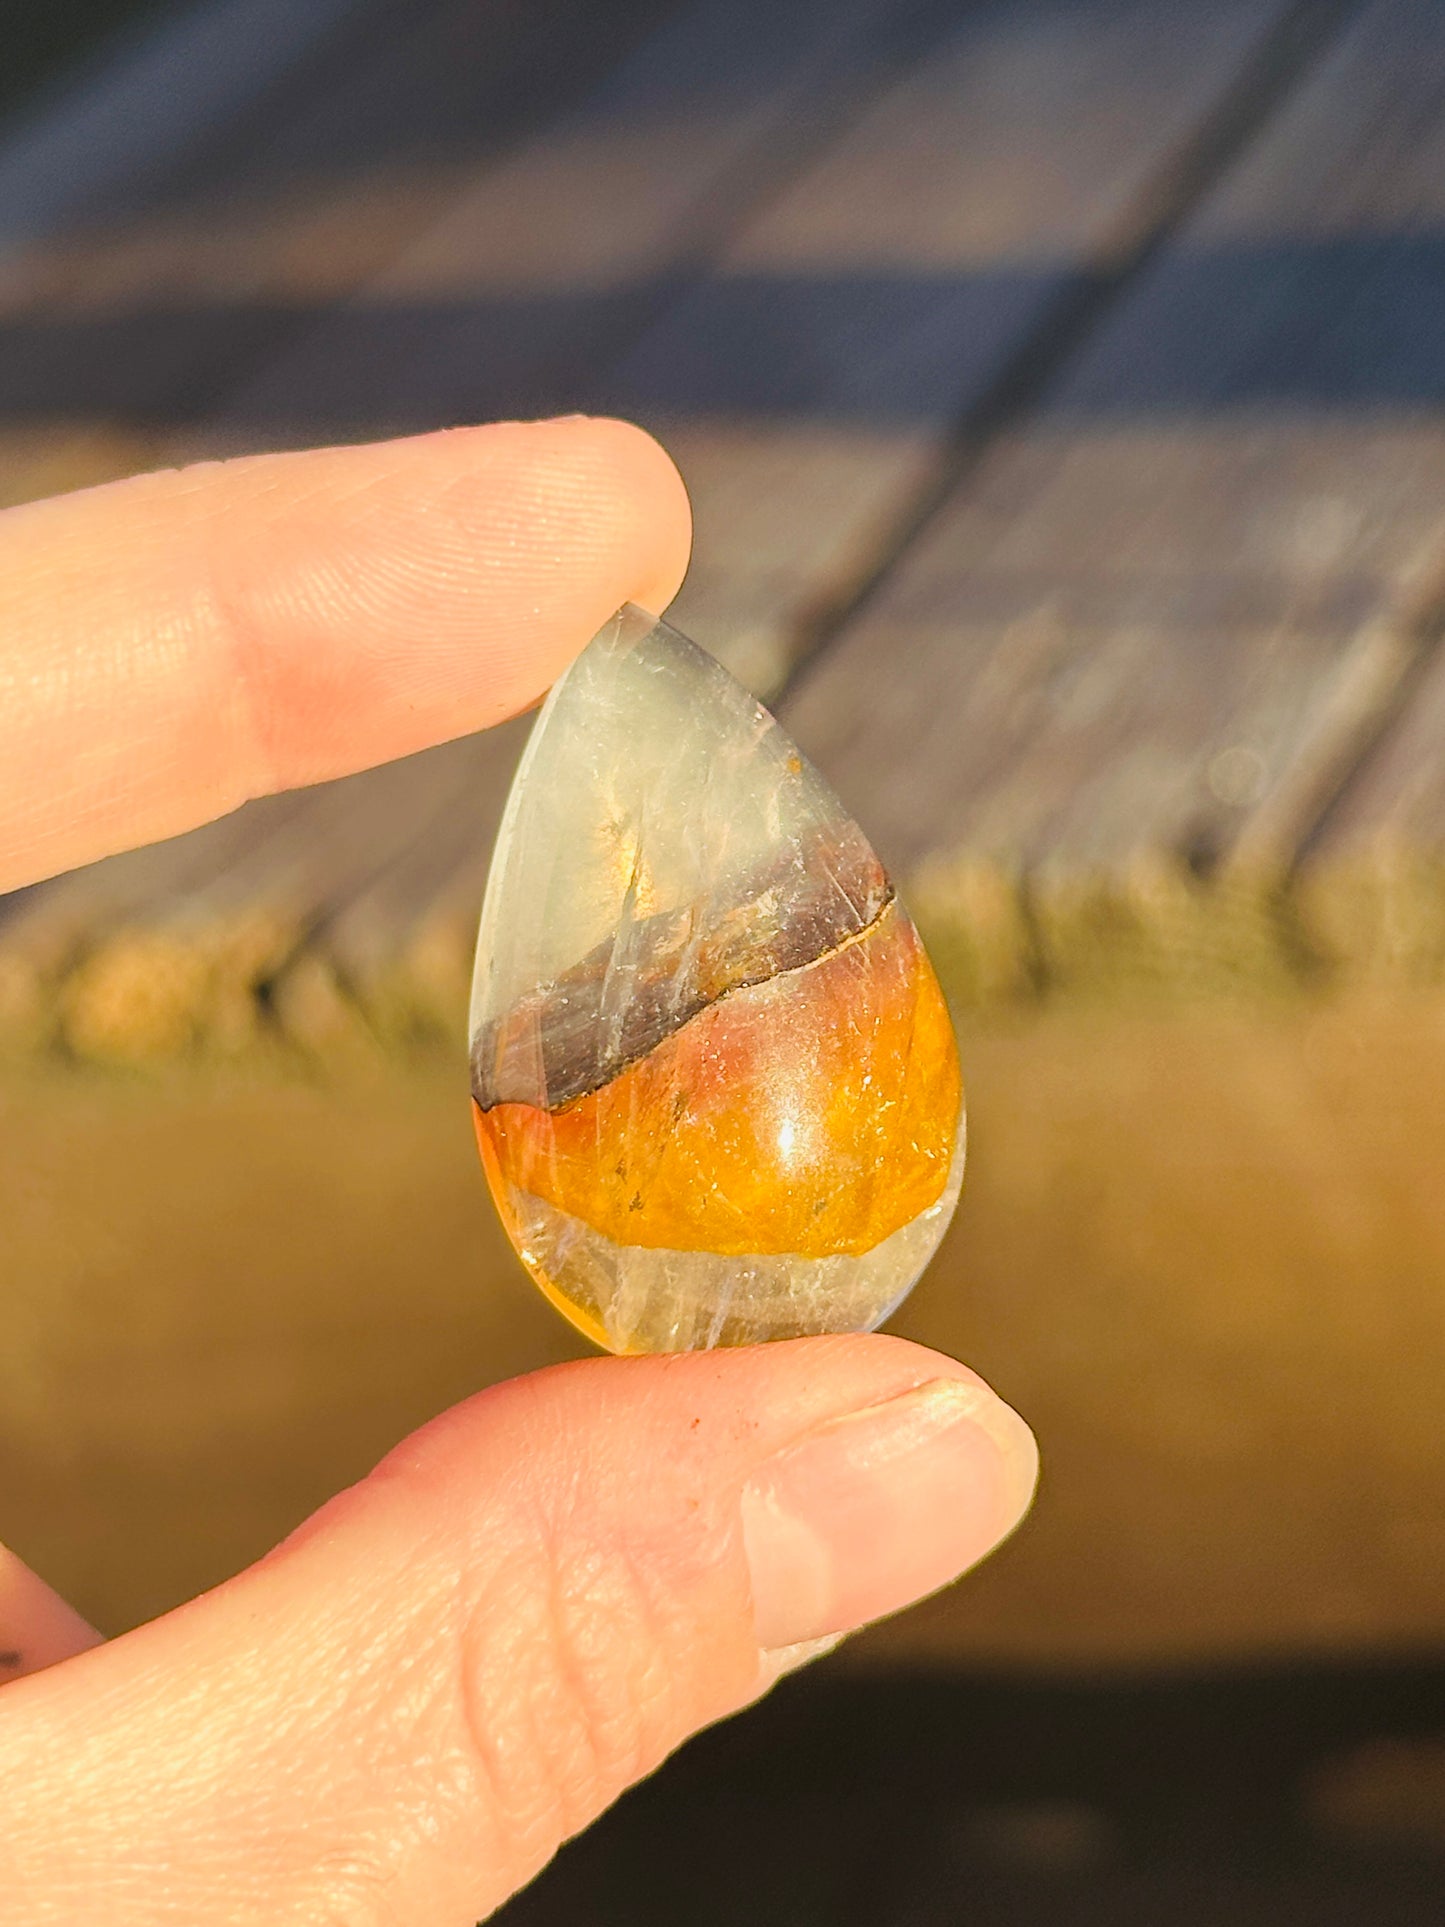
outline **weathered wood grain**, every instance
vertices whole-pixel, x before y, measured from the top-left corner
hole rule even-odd
[[[1340,681],[1351,676],[1361,633],[1437,530],[1445,452],[1436,430],[1245,422],[1233,425],[1032,430],[1009,439],[784,713],[806,748],[829,768],[887,856],[904,871],[933,853],[961,847],[1034,866],[1118,867],[1151,850],[1210,860],[1231,844],[1313,747]]]
[[[1127,219],[1133,222],[1154,173],[1248,58],[1261,26],[1258,7],[1170,11],[1111,0],[1083,8],[1041,7],[1022,23],[1015,9],[984,5],[856,114],[842,133],[764,202],[619,363],[595,376],[587,399],[657,425],[682,462],[698,511],[697,561],[675,616],[764,691],[781,678],[802,616],[831,591],[927,466],[961,408],[986,385],[1020,331]],[[404,900],[393,898],[384,872],[330,929],[331,953],[349,975],[374,974],[418,921],[455,931],[485,845],[480,835],[429,906],[416,898],[408,859]]]
[[[1400,606],[1381,639],[1382,649],[1394,644],[1400,656],[1402,676],[1412,669],[1405,703],[1397,704],[1372,756],[1363,757],[1323,822],[1307,855],[1312,863],[1324,866],[1412,850],[1420,855],[1445,850],[1445,666],[1441,646],[1445,639],[1445,533],[1424,562],[1412,593],[1401,596]]]
[[[187,271],[199,278],[231,240],[215,204],[226,158],[247,158],[258,172],[318,99],[344,99],[369,45],[396,26],[397,0],[330,0],[304,9],[267,0],[211,0],[211,4],[172,10],[104,46],[77,72],[64,73],[0,138],[0,506],[94,484],[155,464],[164,452],[154,425],[135,422],[118,403],[115,344],[78,339],[76,315],[100,312],[135,286],[137,271],[156,275],[156,295],[173,298]],[[167,224],[159,211],[187,193],[204,195],[211,188],[210,223]],[[149,388],[169,378],[172,341],[151,341]],[[97,407],[96,381],[110,384]]]
[[[1246,843],[1253,822],[1272,863],[1287,863],[1311,825],[1274,808],[1301,768],[1342,765],[1341,713],[1374,727],[1397,669],[1377,631],[1440,537],[1445,506],[1445,440],[1435,408],[1445,380],[1445,336],[1437,322],[1445,73],[1433,55],[1443,17],[1433,0],[1380,0],[1363,11],[1033,410],[984,457],[785,707],[786,717],[902,867],[957,846],[1035,866],[1118,867],[1143,853],[1172,851],[1207,865]]]
[[[710,647],[726,651],[765,693],[782,685],[821,612],[846,597],[888,549],[943,457],[958,421],[987,400],[1032,331],[1047,323],[1062,298],[1168,219],[1156,185],[1221,99],[1229,99],[1283,8],[1154,6],[1102,0],[1085,6],[988,4],[969,11],[951,42],[894,87],[730,248],[708,280],[644,342],[608,392],[659,425],[681,459],[698,505],[698,553],[678,618]]]
[[[177,154],[171,175],[92,195],[94,204],[11,250],[0,262],[0,417],[91,424],[98,418],[150,433],[227,414],[258,438],[251,414],[225,405],[238,384],[388,262],[470,179],[592,81],[666,5],[668,0],[634,0],[604,12],[575,0],[525,7],[517,0],[434,0],[420,8],[377,0],[345,40],[214,130],[209,150]]]
[[[811,0],[783,10],[759,0],[691,0],[571,109],[539,123],[515,152],[477,174],[464,193],[436,201],[430,223],[297,353],[275,359],[231,404],[237,412],[311,433],[356,421],[412,426],[505,413],[539,413],[595,401],[612,362],[707,266],[738,224],[947,20],[955,0],[915,6],[900,0]]]
[[[0,137],[0,248],[7,256],[148,190],[184,177],[187,164],[215,143],[218,129],[255,113],[297,69],[324,48],[332,56],[339,38],[363,16],[378,12],[380,0],[316,0],[302,8],[286,0],[206,0],[206,4],[173,9],[103,44],[78,72],[63,73]]]
[[[583,108],[487,178],[298,356],[267,371],[259,413],[274,413],[280,393],[304,410],[337,381],[403,422],[422,404],[402,399],[421,383],[428,408],[482,414],[511,411],[521,394],[533,406],[606,405],[607,362],[702,274],[728,234],[897,68],[925,50],[952,8],[907,9],[870,0],[850,8],[756,9],[749,27],[732,3],[702,0],[606,80]],[[384,1026],[416,1008],[418,944],[428,961],[419,971],[454,1012],[485,859],[516,753],[517,733],[476,747],[466,790],[437,803],[421,789],[396,800],[393,824],[409,809],[413,844],[399,858],[350,877],[334,862],[325,886],[328,910],[320,950]],[[438,285],[465,295],[453,323],[418,309],[426,354],[391,353],[383,366],[348,366],[347,353],[375,336],[375,318]],[[517,292],[554,305],[537,317]],[[401,995],[395,966],[404,960],[411,990]],[[487,306],[499,291],[512,299],[502,308]],[[314,976],[316,950],[301,967]]]

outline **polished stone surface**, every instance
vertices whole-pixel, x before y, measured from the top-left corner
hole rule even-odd
[[[484,1165],[508,1233],[539,1285],[589,1336],[616,1351],[674,1350],[876,1325],[911,1287],[948,1225],[963,1174],[962,1089],[949,1017],[926,953],[864,835],[771,716],[712,659],[666,625],[632,608],[613,619],[553,689],[529,740],[501,829],[483,911],[471,1013],[473,1106]]]

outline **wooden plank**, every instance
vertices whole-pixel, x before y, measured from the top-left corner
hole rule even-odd
[[[477,166],[592,80],[671,0],[631,0],[602,14],[584,1],[460,0],[372,0],[339,36],[277,86],[215,119],[210,146],[166,151],[136,180],[102,174],[78,200],[53,209],[54,223],[12,221],[16,243],[0,261],[0,506],[107,480],[169,461],[250,451],[263,436],[247,418],[216,415],[224,391],[249,363],[300,331],[415,233]],[[14,170],[22,193],[28,148]],[[174,423],[198,417],[183,434]]]
[[[847,593],[937,465],[958,421],[988,396],[1020,345],[1066,293],[1156,223],[1155,183],[1219,97],[1228,94],[1281,8],[1136,4],[1127,0],[1045,5],[972,8],[949,45],[891,90],[833,150],[740,237],[713,275],[644,342],[603,396],[657,423],[683,463],[698,506],[697,559],[677,616],[766,693],[785,681],[817,612]]]
[[[1033,9],[1023,25],[1015,8],[987,5],[898,81],[742,227],[714,268],[682,296],[587,399],[656,422],[681,458],[699,511],[698,559],[677,616],[755,685],[777,682],[799,611],[833,579],[865,533],[911,486],[960,406],[985,383],[1027,319],[1110,233],[1156,167],[1236,68],[1259,28],[1258,7],[1169,10],[1111,1],[1103,6]],[[878,291],[894,298],[896,328],[884,336],[876,327]],[[367,906],[368,928],[384,928],[386,918]]]
[[[1209,859],[1227,850],[1310,750],[1366,621],[1435,530],[1445,459],[1437,433],[1255,424],[1028,432],[983,464],[970,490],[785,709],[790,727],[838,781],[890,861],[905,871],[932,854],[961,848],[1024,866],[1116,867],[1156,850]],[[1345,530],[1330,520],[1336,504],[1348,505]]]
[[[244,127],[220,128],[212,149],[120,203],[101,201],[89,220],[62,223],[0,261],[0,417],[70,423],[121,422],[146,431],[210,417],[252,369],[315,327],[319,315],[375,272],[523,130],[549,118],[667,4],[667,0],[633,0],[603,17],[583,0],[555,0],[525,9],[518,0],[451,0],[419,9],[384,0],[351,38],[278,100],[257,101]],[[252,424],[252,412],[229,410],[232,420]]]
[[[992,448],[786,706],[787,718],[902,868],[957,846],[1034,866],[1117,867],[1159,850],[1210,862],[1229,853],[1340,721],[1343,688],[1366,718],[1377,714],[1392,667],[1370,630],[1439,538],[1445,493],[1445,436],[1435,411],[1445,374],[1436,231],[1445,198],[1445,71],[1433,56],[1444,16],[1436,0],[1378,0],[1361,13],[1030,416]],[[1272,837],[1271,860],[1290,860]]]
[[[178,6],[102,45],[78,72],[67,73],[8,128],[0,142],[0,250],[8,253],[161,181],[174,181],[199,149],[214,143],[218,128],[247,112],[357,16],[375,0],[312,0],[303,8],[288,0],[209,0],[205,5]]]
[[[697,560],[675,616],[758,687],[777,684],[801,621],[920,480],[960,409],[983,390],[1023,328],[1092,257],[1111,248],[1161,165],[1247,58],[1261,27],[1257,6],[1173,10],[1109,0],[1083,8],[983,6],[852,120],[847,130],[743,224],[716,265],[679,299],[587,399],[656,424],[683,463],[698,513]],[[378,875],[328,930],[328,953],[353,983],[381,977],[421,926],[429,970],[459,977],[486,826],[480,818],[449,876],[435,863],[436,895],[422,901],[409,862]]]
[[[920,31],[915,12],[937,22],[951,9],[952,0],[913,9],[894,0],[808,0],[783,10],[765,0],[693,0],[568,113],[539,126],[517,151],[487,170],[294,354],[274,360],[232,400],[235,413],[306,436],[380,423],[403,428],[504,414],[543,414],[587,403],[609,363],[702,267],[739,219],[814,145],[913,48]]]
[[[1445,984],[1445,823],[1440,766],[1445,730],[1445,676],[1442,672],[1442,644],[1445,640],[1445,541],[1442,535],[1389,609],[1365,631],[1359,654],[1379,663],[1373,690],[1366,679],[1362,695],[1376,697],[1375,707],[1336,733],[1335,765],[1303,772],[1316,778],[1300,851],[1293,889],[1300,929],[1325,970],[1337,981],[1357,981],[1395,998]]]
[[[861,0],[844,12],[826,0],[780,14],[761,0],[741,19],[735,0],[699,0],[599,84],[583,106],[481,175],[472,191],[351,303],[226,401],[225,421],[275,420],[289,409],[300,434],[329,391],[349,394],[349,410],[370,410],[367,426],[400,425],[426,394],[425,416],[514,412],[519,384],[544,382],[559,364],[586,388],[616,336],[583,306],[559,305],[554,329],[522,325],[494,365],[478,354],[473,330],[453,337],[431,312],[415,352],[392,340],[382,365],[370,366],[375,314],[396,312],[402,295],[447,277],[483,288],[509,276],[524,287],[581,283],[603,289],[638,282],[621,304],[642,319],[666,289],[688,274],[709,236],[796,158],[800,114],[814,137],[894,60],[910,57],[918,24],[889,0]],[[336,964],[349,979],[370,976],[464,875],[472,892],[517,750],[512,735],[309,795],[285,822],[281,847],[269,835],[250,857],[233,858],[200,902],[230,909],[249,894],[251,911],[295,929],[302,873],[309,867],[310,907],[301,924],[325,924]],[[130,914],[163,924],[195,925],[198,900],[172,905],[163,867],[151,864]],[[365,825],[384,826],[384,847]]]
[[[1345,773],[1307,856],[1315,868],[1369,858],[1445,852],[1445,653],[1445,532],[1442,528],[1440,545],[1423,558],[1417,581],[1406,591],[1378,639],[1383,650],[1394,644],[1400,657],[1400,674],[1407,682],[1404,701],[1396,705],[1378,742]]]

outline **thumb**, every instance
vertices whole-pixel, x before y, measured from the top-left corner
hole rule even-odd
[[[161,1620],[5,1689],[1,1729],[10,1927],[90,1917],[121,1927],[185,1921],[469,1925],[537,1871],[561,1843],[694,1730],[754,1699],[796,1656],[789,1649],[851,1628],[946,1582],[1013,1529],[1033,1489],[1035,1451],[1023,1422],[959,1365],[898,1339],[809,1339],[747,1351],[584,1362],[494,1388],[434,1421],[246,1574]]]

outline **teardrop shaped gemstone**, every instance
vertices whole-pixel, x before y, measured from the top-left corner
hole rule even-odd
[[[504,814],[483,908],[470,1016],[473,1111],[484,1168],[508,1235],[543,1292],[593,1340],[617,1352],[682,1350],[876,1326],[908,1292],[944,1234],[961,1186],[964,1142],[959,1064],[946,1006],[925,950],[865,836],[769,713],[711,657],[657,619],[628,606],[607,625],[555,685],[534,726]]]

